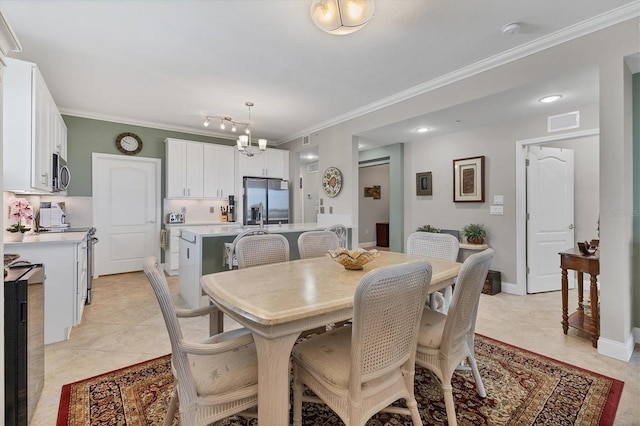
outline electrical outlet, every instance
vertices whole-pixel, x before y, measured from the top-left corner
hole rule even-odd
[[[332,214],[333,214],[333,208],[331,205],[329,208],[329,213]]]
[[[499,205],[500,206],[491,206],[490,209],[490,215],[503,215],[503,206]]]
[[[502,195],[494,195],[494,203],[492,204],[499,205],[503,205],[504,203],[504,196]]]
[[[180,208],[180,210],[182,214],[186,214],[186,206],[185,208],[184,206]]]
[[[214,206],[210,206],[210,210],[209,208],[210,213],[215,213],[215,208]]]

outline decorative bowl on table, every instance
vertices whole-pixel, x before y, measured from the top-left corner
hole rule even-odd
[[[333,260],[342,265],[349,270],[361,270],[365,264],[379,256],[379,252],[375,249],[368,251],[361,248],[354,250],[349,250],[345,248],[339,248],[341,249],[329,250],[328,252]]]

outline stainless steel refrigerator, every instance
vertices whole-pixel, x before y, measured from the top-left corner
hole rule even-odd
[[[281,179],[275,179],[244,177],[243,182],[243,225],[258,225],[261,217],[264,224],[284,224],[289,223],[289,182]]]

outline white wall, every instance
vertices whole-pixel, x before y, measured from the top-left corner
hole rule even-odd
[[[377,236],[376,233],[376,223],[388,223],[390,210],[389,199],[390,192],[389,169],[389,164],[379,165],[359,168],[359,217],[358,221],[359,225],[359,243],[367,246],[376,245]],[[381,186],[381,198],[379,199],[364,196],[364,187],[373,187],[374,185]]]

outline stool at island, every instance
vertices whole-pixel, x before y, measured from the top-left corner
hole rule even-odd
[[[599,336],[599,306],[597,282],[597,276],[599,273],[599,250],[591,255],[585,255],[576,249],[571,249],[560,253],[560,266],[562,270],[562,324],[564,334],[567,334],[569,326],[576,328],[591,335],[592,345],[596,349]],[[571,269],[577,272],[578,290],[578,305],[577,310],[568,316],[568,275],[567,270]],[[585,312],[583,297],[583,273],[590,273],[590,312]]]

